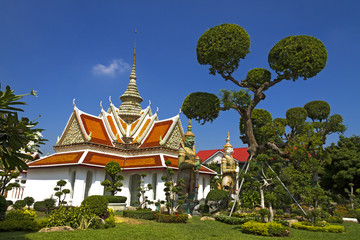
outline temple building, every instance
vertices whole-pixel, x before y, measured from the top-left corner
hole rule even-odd
[[[140,175],[146,172],[145,184],[152,183],[153,189],[146,193],[149,200],[165,200],[164,183],[160,178],[166,174],[165,160],[171,160],[170,167],[178,171],[178,158],[179,148],[184,140],[184,133],[179,114],[167,119],[159,120],[157,112],[153,113],[150,104],[143,110],[140,104],[143,100],[138,91],[135,67],[136,45],[135,40],[134,59],[129,84],[124,94],[120,97],[121,105],[116,107],[109,98],[109,108],[105,111],[100,103],[101,109],[100,114],[96,116],[83,112],[73,103],[74,107],[71,115],[61,136],[54,147],[55,153],[30,163],[27,174],[27,179],[24,197],[31,196],[37,201],[50,197],[55,193],[54,188],[59,180],[63,179],[67,181],[66,187],[72,191],[66,200],[70,205],[79,206],[84,198],[91,195],[104,195],[108,194],[100,183],[106,179],[104,168],[109,161],[117,161],[123,169],[121,173],[124,177],[122,191],[116,195],[127,196],[127,206],[132,205],[137,199]],[[198,182],[198,199],[204,198],[210,190],[210,176],[217,174],[210,169],[201,165]]]

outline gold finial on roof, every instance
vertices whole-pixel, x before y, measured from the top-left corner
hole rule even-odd
[[[195,137],[195,136],[192,132],[191,119],[190,118],[188,124],[189,124],[187,128],[188,132],[185,133],[185,137],[189,137],[190,136]]]
[[[232,147],[230,148],[234,147],[230,144],[230,140],[229,131],[227,135],[226,144],[224,145],[224,149],[227,148]]]

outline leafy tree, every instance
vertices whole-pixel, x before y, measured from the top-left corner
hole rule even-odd
[[[105,191],[110,192],[113,197],[117,192],[121,191],[121,188],[123,185],[121,181],[124,180],[124,177],[120,174],[122,170],[119,163],[114,161],[111,161],[105,165],[105,172],[107,176],[109,176],[110,179],[106,179],[100,184],[103,185],[105,187]]]
[[[138,195],[138,200],[137,204],[139,204],[139,208],[147,208],[148,204],[153,204],[153,202],[149,200],[147,196],[144,194],[152,189],[152,185],[151,184],[145,185],[144,180],[144,178],[148,175],[144,173],[143,173],[140,175],[141,179],[139,182],[140,186],[137,190],[139,191]]]
[[[256,68],[249,71],[247,77],[240,81],[235,78],[233,74],[237,69],[240,62],[250,51],[250,39],[246,31],[236,24],[224,24],[208,29],[199,39],[197,45],[197,58],[199,63],[203,65],[210,65],[209,71],[211,75],[219,74],[224,80],[233,82],[234,84],[243,89],[237,90],[221,90],[220,101],[223,105],[221,108],[214,99],[217,96],[206,93],[192,93],[185,99],[192,99],[191,102],[199,102],[196,106],[202,104],[208,109],[213,110],[205,113],[197,107],[194,107],[184,101],[183,108],[184,114],[189,118],[195,119],[204,123],[216,119],[219,111],[233,109],[239,113],[243,124],[244,134],[241,140],[248,145],[248,151],[251,157],[256,157],[262,147],[271,148],[279,152],[281,152],[278,146],[272,142],[264,142],[261,147],[255,136],[252,114],[257,105],[266,97],[264,92],[274,85],[279,83],[284,80],[291,80],[295,81],[300,78],[307,79],[316,76],[325,66],[327,59],[327,52],[322,42],[314,37],[301,35],[297,36],[290,36],[281,40],[270,50],[268,58],[269,65],[276,73],[275,78],[271,79],[271,74],[268,70],[261,68]]]
[[[40,144],[44,143],[45,139],[42,138],[41,133],[44,129],[38,129],[34,127],[39,123],[32,121],[25,117],[18,118],[18,112],[23,112],[23,109],[16,106],[23,105],[27,103],[18,101],[27,95],[36,95],[35,91],[33,91],[29,94],[19,95],[15,95],[13,90],[7,85],[4,91],[0,90],[0,168],[8,170],[13,170],[17,169],[20,171],[27,169],[27,165],[24,160],[32,161],[33,157],[29,153],[33,153],[35,148],[39,153]]]
[[[30,197],[25,197],[24,200],[25,203],[28,207],[29,210],[30,208],[34,203],[35,202],[34,198]]]
[[[65,201],[66,195],[70,193],[70,190],[68,189],[63,189],[63,187],[68,183],[64,180],[59,180],[57,183],[56,187],[53,189],[57,192],[55,192],[55,196],[58,197],[58,205],[60,206],[68,203]]]
[[[348,188],[350,183],[353,183],[354,192],[356,189],[360,189],[360,136],[354,136],[350,137],[340,136],[339,140],[337,144],[333,143],[328,147],[327,146],[326,151],[329,155],[331,162],[326,162],[324,169],[321,175],[321,184],[324,188],[332,191],[333,193],[340,194],[343,196],[348,196],[344,189]]]

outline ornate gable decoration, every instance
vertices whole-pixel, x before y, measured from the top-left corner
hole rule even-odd
[[[65,129],[61,139],[58,141],[56,145],[68,145],[76,143],[81,143],[85,142],[85,138],[83,136],[81,129],[74,113],[72,115],[66,128]]]

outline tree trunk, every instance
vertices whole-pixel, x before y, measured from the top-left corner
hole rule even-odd
[[[254,135],[252,122],[251,119],[251,113],[252,111],[249,106],[248,108],[245,113],[246,114],[242,114],[242,115],[244,122],[244,127],[245,133],[247,138],[248,150],[247,150],[250,156],[256,156],[256,155],[258,144],[256,140]]]
[[[260,206],[263,210],[265,208],[265,204],[264,191],[262,187],[259,188],[260,192],[260,196],[261,200],[260,202]]]
[[[269,222],[272,222],[274,218],[274,212],[272,206],[272,202],[269,202],[268,207],[269,205]]]

